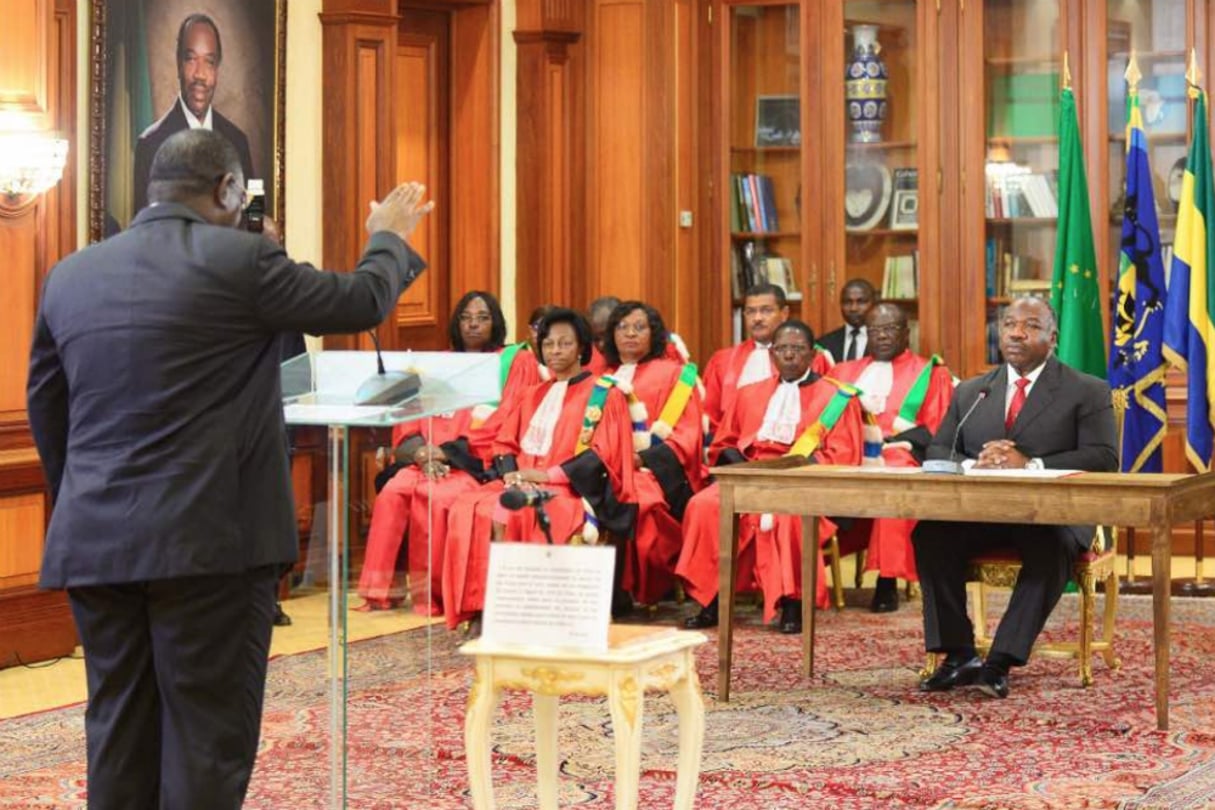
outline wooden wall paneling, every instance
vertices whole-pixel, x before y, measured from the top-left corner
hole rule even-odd
[[[38,221],[42,218],[39,210],[43,201],[14,218],[0,217],[0,256],[4,256],[7,277],[0,287],[0,313],[4,313],[7,334],[11,338],[0,343],[0,425],[6,428],[11,442],[21,443],[16,434],[25,433],[27,424],[25,390],[31,340],[38,292],[38,280],[45,265]]]
[[[424,219],[411,237],[412,246],[427,259],[428,269],[399,300],[388,346],[436,350],[448,348],[445,330],[449,308],[451,268],[448,249],[452,219],[448,181],[449,101],[452,86],[449,79],[450,14],[444,11],[402,9],[395,60],[393,148],[396,156],[396,181],[416,180],[426,184],[430,198],[436,202],[436,211]]]
[[[395,177],[395,154],[391,146],[393,68],[395,62],[397,23],[394,4],[380,0],[326,0],[320,18],[322,26],[324,160],[323,165],[324,204],[323,259],[325,267],[348,271],[357,261],[366,239],[365,226],[368,202],[390,191]],[[324,338],[327,349],[371,348],[365,336],[338,335]],[[390,341],[391,326],[382,326],[381,341]]]
[[[676,258],[678,233],[677,198],[679,130],[676,125],[677,77],[675,23],[676,3],[644,3],[641,8],[643,60],[640,64],[642,91],[633,139],[638,148],[638,200],[640,204],[641,223],[639,253],[636,263],[640,297],[664,313],[672,329],[677,325],[674,314],[678,277]],[[611,268],[611,278],[616,276],[615,268]],[[631,117],[617,114],[617,118],[627,119]]]
[[[809,65],[840,66],[833,70],[820,69],[816,76],[805,75],[802,81],[803,159],[803,189],[825,189],[823,194],[803,194],[802,244],[808,291],[801,308],[802,316],[818,334],[824,334],[840,324],[838,297],[848,274],[844,199],[847,180],[839,160],[823,161],[822,155],[847,155],[847,131],[843,69],[848,60],[845,50],[845,11],[843,3],[804,4],[802,27],[802,54],[818,54],[819,58],[803,59],[803,70]],[[817,118],[820,130],[808,129]],[[812,148],[816,141],[825,145],[820,149]]]
[[[730,85],[729,70],[730,56],[729,27],[726,17],[730,10],[719,0],[709,0],[705,21],[702,28],[709,44],[706,62],[709,78],[709,94],[714,101],[702,114],[706,122],[707,142],[705,146],[708,154],[702,161],[707,178],[710,227],[703,236],[702,244],[709,261],[708,306],[713,317],[709,319],[709,327],[700,337],[694,350],[704,365],[714,351],[730,344],[732,335],[732,290],[729,275],[729,209],[730,194],[728,182],[730,168],[728,150],[731,117],[727,99]]]
[[[945,317],[946,290],[957,289],[941,277],[945,271],[941,249],[942,224],[941,209],[942,194],[938,179],[943,177],[941,144],[942,134],[937,112],[940,102],[938,87],[942,73],[940,53],[933,47],[939,40],[939,15],[934,3],[923,0],[917,4],[916,22],[918,26],[915,87],[915,95],[920,108],[917,117],[918,132],[911,134],[919,142],[918,159],[919,192],[918,243],[921,271],[919,275],[918,308],[921,354],[943,353],[947,342],[944,331],[956,327],[956,319]],[[957,335],[949,338],[950,347],[957,346]],[[946,357],[959,356],[956,351]]]
[[[723,300],[722,270],[724,266],[721,246],[724,235],[719,230],[719,210],[725,207],[719,203],[715,172],[717,157],[724,147],[720,130],[715,124],[715,99],[722,98],[718,61],[721,55],[717,29],[721,28],[720,19],[721,9],[715,5],[718,0],[695,0],[696,68],[699,91],[695,94],[694,123],[700,136],[694,168],[696,176],[696,201],[694,235],[699,256],[695,269],[699,276],[699,307],[692,322],[680,324],[694,360],[703,368],[715,349],[728,343],[729,282],[727,278]]]
[[[935,292],[930,289],[921,290],[921,307],[926,297],[935,297],[942,305],[949,290],[948,301],[966,311],[985,306],[982,298],[975,299],[973,285],[965,283],[973,271],[964,261],[963,233],[969,222],[963,215],[962,198],[962,174],[959,170],[959,155],[962,155],[963,133],[959,124],[958,111],[964,103],[960,81],[969,51],[958,44],[962,42],[962,21],[952,9],[936,15],[936,38],[931,40],[936,68],[938,103],[934,112],[938,137],[934,159],[936,164],[935,177],[921,177],[921,195],[937,184],[938,216],[937,263],[936,279],[939,286]],[[939,319],[934,344],[954,374],[962,377],[968,365],[969,350],[965,336],[971,324],[965,318],[950,317],[945,320],[943,307],[937,309]],[[927,325],[925,315],[921,323],[922,331]]]
[[[485,290],[500,296],[499,121],[500,6],[496,3],[461,7],[451,15],[451,86],[458,91],[452,94],[451,103],[449,198],[450,223],[458,223],[458,229],[452,229],[449,257],[452,301],[471,289]]]
[[[45,498],[41,492],[0,497],[0,590],[7,590],[15,587],[37,585],[42,555],[42,543],[30,543],[30,538],[42,535],[47,516],[45,510]]]
[[[23,128],[42,130],[54,125],[53,101],[50,96],[50,74],[57,63],[51,59],[54,0],[23,0],[17,4],[8,4],[11,12],[5,15],[5,23],[0,28],[0,129]]]
[[[654,178],[646,178],[643,166],[643,151],[663,149],[669,133],[656,131],[646,123],[652,116],[646,84],[646,4],[641,0],[593,0],[591,7],[588,82],[588,134],[591,144],[587,175],[588,203],[588,298],[608,293],[623,298],[640,298],[646,294],[642,276],[644,224],[652,214],[649,187]]]
[[[517,49],[517,235],[516,324],[523,324],[533,308],[544,303],[576,304],[571,269],[572,257],[581,253],[575,244],[574,224],[583,222],[573,210],[581,200],[575,197],[575,170],[581,168],[580,141],[584,132],[576,100],[579,74],[572,53],[583,34],[577,5],[566,6],[555,0],[519,0],[519,26],[514,33]]]
[[[671,106],[674,137],[674,201],[666,216],[674,231],[674,247],[672,283],[663,312],[671,327],[676,330],[690,347],[699,343],[707,282],[706,269],[710,266],[702,264],[699,231],[708,230],[711,220],[707,215],[709,210],[700,200],[701,182],[698,155],[702,149],[701,134],[704,130],[698,123],[698,104],[701,97],[700,46],[700,3],[696,0],[674,0],[671,51],[674,61],[671,73],[674,90]],[[691,228],[685,227],[677,219],[684,210],[693,216]],[[693,354],[693,360],[703,366],[709,355]]]
[[[973,113],[985,109],[984,81],[984,52],[983,2],[970,2],[961,11],[958,44],[958,104],[952,111],[952,125],[961,133],[960,164],[954,163],[953,170],[960,173],[961,211],[957,221],[960,233],[957,258],[960,277],[958,305],[962,330],[961,357],[951,361],[951,371],[963,378],[974,375],[985,366],[986,295],[984,275],[978,271],[985,255],[985,206],[986,116]]]

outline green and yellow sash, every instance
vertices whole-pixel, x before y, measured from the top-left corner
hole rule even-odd
[[[808,457],[816,451],[826,435],[835,425],[850,401],[861,393],[855,386],[832,378],[824,377],[823,379],[835,385],[838,389],[815,421],[807,427],[785,455]]]
[[[698,372],[696,365],[689,362],[683,366],[678,380],[664,404],[658,419],[654,422],[650,429],[653,444],[659,444],[667,439],[673,431],[674,427],[682,417],[696,385]]]
[[[925,365],[906,395],[893,424],[895,433],[901,433],[916,426],[918,414],[926,398],[934,368],[943,364],[942,357],[934,354]]]

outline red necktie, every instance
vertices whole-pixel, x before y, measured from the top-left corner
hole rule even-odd
[[[1015,381],[1017,389],[1014,393],[1010,403],[1006,417],[1005,424],[1006,434],[1010,433],[1013,426],[1025,403],[1027,395],[1026,390],[1031,381],[1027,378],[1022,377]]]

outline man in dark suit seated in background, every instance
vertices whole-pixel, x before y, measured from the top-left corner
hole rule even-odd
[[[227,139],[208,130],[189,130],[170,137],[153,160],[149,192],[152,202],[124,232],[67,257],[52,269],[46,281],[34,330],[27,390],[30,425],[54,500],[39,584],[66,590],[84,649],[89,698],[86,719],[89,808],[237,808],[244,799],[257,750],[276,588],[282,569],[299,555],[280,383],[281,334],[358,332],[382,322],[425,265],[404,241],[431,207],[416,183],[391,192],[367,219],[368,245],[355,271],[332,273],[294,262],[272,238],[239,230],[245,187],[238,154]]]
[[[833,363],[858,360],[865,356],[868,345],[868,338],[866,326],[866,317],[878,300],[877,292],[870,282],[862,278],[848,280],[841,291],[840,300],[841,314],[845,321],[844,325],[821,336],[817,344],[829,352]]]
[[[147,186],[151,164],[158,149],[170,135],[188,128],[212,129],[227,138],[237,150],[245,182],[255,176],[247,137],[241,129],[212,107],[223,51],[219,31],[213,20],[205,14],[191,14],[183,22],[178,31],[176,56],[180,90],[179,97],[161,119],[146,129],[138,138],[135,151],[134,182],[134,214],[147,205]]]
[[[912,536],[922,589],[926,650],[946,654],[945,660],[920,686],[925,691],[943,691],[957,686],[974,685],[993,697],[1007,697],[1009,667],[1026,665],[1033,644],[1071,577],[1077,556],[1091,545],[1095,527],[920,521]],[[1058,334],[1056,316],[1047,301],[1023,297],[1009,304],[1000,322],[1000,348],[1006,364],[960,385],[926,455],[929,459],[950,459],[957,434],[957,452],[977,468],[1032,469],[1065,469],[1104,472],[1117,470],[1116,430],[1109,386],[1104,381],[1067,367],[1053,356]],[[976,655],[972,626],[966,612],[965,579],[969,558],[1000,548],[1017,549],[1023,565],[985,663]],[[973,411],[958,431],[960,419],[973,407]]]

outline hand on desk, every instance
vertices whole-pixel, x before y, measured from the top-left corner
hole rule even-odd
[[[1000,439],[985,442],[974,467],[982,469],[1020,469],[1026,466],[1029,459],[1017,449],[1015,443],[1007,439]]]

